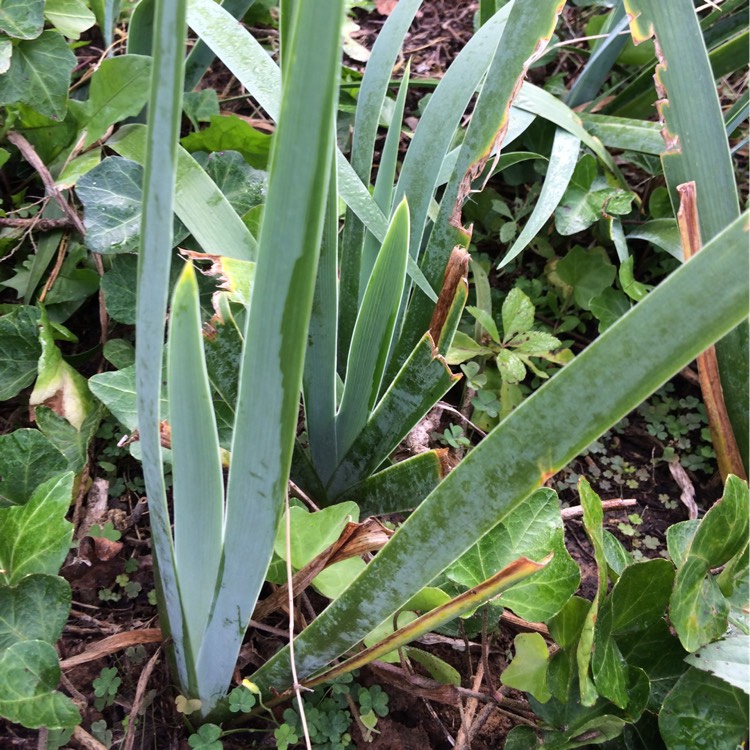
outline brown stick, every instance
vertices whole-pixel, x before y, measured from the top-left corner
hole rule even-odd
[[[134,631],[119,633],[97,642],[80,654],[61,660],[60,667],[64,670],[101,658],[134,645],[150,643],[161,643],[163,639],[162,631],[158,628],[150,628]]]
[[[7,139],[17,147],[23,157],[37,172],[42,180],[47,194],[55,200],[81,236],[85,236],[85,229],[81,219],[72,207],[68,204],[55,184],[49,171],[36,152],[33,146],[18,132],[12,131],[6,134]]]
[[[51,219],[37,218],[39,217],[27,218],[0,217],[0,227],[31,229],[39,231],[52,231],[60,229],[65,229],[74,228],[74,224],[70,218]]]
[[[142,706],[148,682],[160,655],[161,645],[149,660],[138,681],[135,695],[129,717],[128,725],[123,744],[123,750],[133,750],[135,738],[136,720]]]
[[[699,378],[710,430],[720,472],[724,481],[730,473],[747,480],[743,462],[727,412],[721,384],[719,368],[715,347],[711,346],[697,357]],[[688,182],[676,187],[681,199],[677,217],[686,262],[701,249],[702,245],[697,207],[696,188],[695,182]]]

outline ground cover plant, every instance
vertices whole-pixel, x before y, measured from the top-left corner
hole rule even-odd
[[[62,660],[70,668],[137,645],[162,641],[175,689],[172,716],[183,716],[190,747],[248,746],[266,736],[278,746],[343,747],[376,741],[393,702],[355,670],[414,689],[420,666],[424,691],[451,702],[485,700],[521,724],[502,735],[506,747],[695,747],[736,747],[746,733],[747,541],[747,214],[741,214],[735,175],[746,141],[730,152],[728,140],[747,118],[746,88],[723,115],[713,79],[744,71],[747,41],[746,4],[674,12],[647,0],[631,0],[604,14],[564,8],[564,2],[479,4],[474,34],[420,103],[409,102],[416,79],[398,57],[421,2],[408,0],[377,9],[386,19],[363,66],[341,70],[341,44],[357,11],[343,3],[235,3],[143,1],[124,16],[114,5],[11,4],[0,11],[4,160],[18,171],[6,179],[3,284],[19,298],[4,305],[0,334],[9,353],[0,385],[10,409],[0,455],[2,613],[0,716],[40,734],[47,748],[74,742],[127,747],[150,732],[143,710],[158,652],[150,658],[121,727],[108,725],[124,685],[116,667],[98,667],[91,677],[92,707],[68,680],[60,692],[59,640],[75,594],[103,602],[156,601],[160,623]],[[694,427],[647,397],[697,357],[707,422],[725,488],[659,540],[629,551],[603,527],[602,501],[569,466],[636,407],[686,497],[692,470],[712,471],[706,431],[693,452]],[[603,31],[574,82],[549,76],[556,36],[577,12]],[[482,638],[485,658],[468,694],[455,667],[415,642],[434,632]],[[266,114],[243,119],[220,110],[216,89],[198,84],[216,57]],[[71,80],[76,58],[67,43],[87,31],[111,44],[125,27],[128,45]],[[579,505],[594,566],[571,557],[556,481]],[[531,632],[518,635],[493,688],[487,645],[506,611]],[[273,57],[235,17],[278,24]],[[626,484],[627,463],[608,458],[600,480]],[[253,638],[269,629],[287,644],[258,651]],[[468,748],[479,725],[463,720],[457,744]],[[643,522],[633,511],[617,526],[622,538]],[[635,183],[645,175],[662,181],[646,199]],[[109,494],[132,497],[128,514],[109,507]],[[652,47],[623,50],[628,24],[633,40]],[[33,423],[11,412],[15,403],[31,409]],[[658,97],[658,124],[642,113]],[[148,511],[148,538],[139,536],[138,521]],[[48,198],[33,204],[38,179]]]

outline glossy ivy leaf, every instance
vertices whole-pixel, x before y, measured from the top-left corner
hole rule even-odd
[[[693,750],[697,748],[730,748],[741,747],[746,738],[749,718],[747,696],[743,691],[712,675],[692,667],[684,674],[666,697],[659,715],[659,728],[668,750]]]
[[[89,445],[98,427],[103,411],[101,407],[92,408],[78,429],[72,425],[64,418],[48,407],[40,406],[35,409],[35,418],[39,429],[44,435],[63,455],[67,462],[67,468],[77,474],[82,472],[88,458],[88,451]]]
[[[39,36],[42,32],[44,24],[44,0],[5,0],[0,7],[0,30],[12,38],[30,40]]]
[[[0,656],[0,715],[29,728],[46,727],[51,729],[77,726],[81,720],[79,711],[70,699],[55,690],[61,674],[57,653],[51,644],[37,639],[17,643],[5,650]]]
[[[83,0],[46,0],[44,8],[44,17],[59,31],[67,38],[76,40],[80,38],[81,33],[92,27],[96,22],[95,16]]]
[[[555,643],[563,649],[570,648],[575,642],[579,636],[591,603],[579,596],[574,596],[569,599],[560,611],[549,620],[547,624]]]
[[[36,376],[37,366],[41,351],[38,335],[39,309],[27,306],[18,306],[9,313],[0,317],[0,349],[4,353],[0,360],[0,400],[6,400],[16,395],[24,388],[32,384]]]
[[[264,202],[267,179],[267,173],[250,166],[239,152],[223,150],[219,152],[208,153],[194,153],[193,157],[205,170],[225,196],[237,213],[242,216],[252,208]]]
[[[0,582],[9,585],[15,585],[26,575],[37,573],[56,575],[68,552],[73,530],[73,525],[64,519],[72,499],[73,473],[68,472],[45,482],[39,486],[25,505],[0,509]]]
[[[676,523],[669,527],[666,532],[668,553],[673,562],[678,569],[683,566],[692,540],[701,522],[699,519],[691,519],[686,521]]]
[[[18,43],[13,49],[9,71],[0,78],[0,105],[23,103],[41,115],[59,121],[63,119],[67,110],[68,92],[72,71],[77,60],[60,33],[49,29],[36,38]]]
[[[43,353],[39,359],[37,380],[28,402],[32,408],[41,405],[50,407],[79,431],[85,420],[93,410],[93,401],[85,378],[63,359],[62,354],[55,343],[53,332],[45,310],[43,310],[39,335]]]
[[[547,669],[549,658],[549,653],[543,637],[538,633],[520,633],[514,639],[515,656],[509,665],[501,674],[500,678],[503,685],[532,694],[540,703],[545,703],[552,697],[547,685]]]
[[[84,209],[84,223],[86,230],[85,244],[91,251],[103,254],[134,252],[138,250],[141,214],[143,168],[137,163],[114,155],[105,159],[78,181],[76,191]],[[175,218],[174,245],[183,240],[188,233]]]
[[[674,578],[674,568],[667,560],[652,560],[627,566],[599,611],[596,623],[592,667],[596,687],[599,693],[624,709],[628,704],[627,682],[628,678],[627,662],[620,649],[615,637],[646,629],[664,617]]]
[[[610,186],[605,179],[597,176],[596,159],[588,153],[582,157],[575,169],[569,185],[555,211],[555,225],[558,232],[563,235],[571,235],[586,229],[604,216],[629,214],[634,195],[622,188]]]
[[[583,513],[584,528],[594,550],[598,579],[597,590],[583,625],[577,649],[577,662],[581,701],[584,706],[593,706],[597,698],[597,691],[589,673],[591,660],[595,647],[595,627],[607,589],[607,568],[603,538],[603,511],[601,501],[585,478],[581,477],[578,487]]]
[[[640,668],[647,674],[650,686],[649,707],[651,711],[658,712],[666,695],[689,666],[684,662],[685,652],[676,636],[671,633],[668,624],[663,618],[653,623],[648,627],[618,638],[617,642],[621,652],[629,665]]]
[[[611,286],[615,278],[616,272],[615,266],[609,261],[605,251],[601,248],[594,248],[587,250],[576,244],[555,267],[556,274],[564,284],[572,287],[574,300],[579,307],[588,310],[593,299],[599,295],[607,288]]]
[[[693,667],[710,673],[750,695],[750,636],[742,634],[734,634],[724,639],[708,644],[696,652],[687,656],[685,661]]]
[[[128,252],[114,257],[111,265],[101,278],[101,288],[108,314],[113,320],[128,325],[135,325],[135,305],[136,301],[135,286],[137,263],[137,256]]]
[[[345,502],[311,513],[299,506],[290,507],[290,523],[291,529],[290,546],[292,567],[300,569],[337,540],[346,523],[350,521],[357,522],[359,518],[359,509],[354,502]],[[277,530],[274,548],[275,553],[286,561],[286,524],[283,517]]]
[[[332,600],[337,598],[366,567],[366,563],[358,556],[340,561],[328,566],[313,579],[312,586],[325,597]]]
[[[103,348],[103,355],[108,362],[116,368],[121,369],[131,366],[135,360],[135,352],[133,344],[129,341],[125,339],[109,339],[105,344]]]
[[[199,131],[199,123],[204,122],[209,122],[211,117],[220,115],[218,96],[217,92],[213,89],[204,89],[199,91],[185,92],[183,95],[183,110],[185,114],[191,122],[194,130]]]
[[[110,412],[129,430],[134,430],[137,426],[135,381],[135,365],[120,370],[102,373],[89,379],[89,387],[94,396],[105,405]],[[166,418],[167,410],[167,399],[163,392],[161,402],[161,410],[162,418]]]
[[[181,139],[180,143],[188,152],[205,151],[209,152],[232,151],[239,152],[247,163],[256,169],[265,169],[268,161],[271,137],[254,129],[246,122],[235,115],[218,115],[210,118],[210,125],[199,132],[193,133]]]
[[[678,570],[670,602],[670,618],[685,649],[691,652],[722,636],[728,625],[729,604],[709,570],[725,564],[735,555],[741,552],[745,544],[749,517],[749,503],[747,483],[730,474],[727,480],[723,497],[706,514],[694,534],[683,563]]]
[[[23,428],[0,437],[0,509],[27,503],[38,486],[67,469],[67,461],[57,448],[39,430]]]
[[[91,77],[88,99],[83,103],[71,102],[80,128],[86,131],[84,145],[85,149],[101,138],[110,126],[127,118],[139,114],[147,102],[148,88],[144,83],[149,79],[151,68],[151,58],[140,55],[128,54],[105,59],[99,66]]]
[[[542,488],[531,495],[523,507],[488,533],[473,547],[446,570],[447,578],[468,589],[481,583],[519,557],[539,560],[554,550],[554,558],[545,568],[507,590],[494,601],[512,609],[519,616],[532,621],[543,621],[553,616],[575,592],[581,579],[578,567],[564,548],[564,534],[557,495],[551,490]]]
[[[0,652],[17,642],[33,640],[41,640],[53,644],[59,639],[67,620],[71,603],[71,588],[66,580],[56,575],[42,574],[32,574],[21,579],[16,586],[0,586],[0,610],[3,614],[0,620]]]

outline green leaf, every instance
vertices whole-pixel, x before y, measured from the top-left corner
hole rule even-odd
[[[526,368],[522,360],[519,356],[507,349],[501,349],[496,358],[496,363],[501,376],[504,382],[510,384],[515,384],[520,382],[526,377]]]
[[[39,310],[32,307],[19,305],[6,315],[0,316],[0,347],[4,355],[0,359],[0,400],[10,399],[32,383],[36,377],[37,365],[41,352],[38,333]]]
[[[313,579],[312,584],[317,591],[328,599],[336,599],[366,567],[365,562],[359,557],[354,557],[329,565]]]
[[[659,711],[666,695],[689,666],[684,662],[685,652],[676,636],[672,634],[666,620],[659,619],[648,627],[617,638],[617,643],[621,653],[628,663],[645,671],[650,685],[650,693],[648,701],[649,709],[655,713]]]
[[[248,261],[254,259],[257,249],[257,243],[223,194],[191,155],[178,146],[174,209],[179,219],[198,242],[204,252]],[[146,152],[146,131],[142,125],[129,125],[120,128],[106,143],[121,155],[140,164],[145,164]],[[179,242],[181,237],[175,226],[172,244]]]
[[[140,238],[143,168],[135,162],[119,157],[108,157],[78,180],[76,191],[84,207],[84,223],[86,230],[85,244],[91,251],[103,254],[133,252],[138,249]],[[175,226],[175,243],[185,237],[185,229]]]
[[[110,412],[129,430],[137,429],[138,423],[136,408],[136,386],[135,365],[120,370],[102,373],[89,379],[89,387],[94,396],[105,405]],[[166,395],[162,394],[160,411],[162,418],[166,418],[167,412],[167,404]]]
[[[591,301],[611,285],[615,278],[616,270],[601,248],[595,248],[587,250],[576,244],[556,266],[556,271],[561,280],[574,289],[574,297],[576,304],[585,309],[589,309]]]
[[[585,478],[579,478],[578,489],[583,510],[583,522],[585,531],[593,547],[598,580],[596,593],[584,622],[576,653],[581,701],[584,706],[593,706],[597,697],[597,691],[589,674],[591,659],[596,647],[595,642],[595,628],[607,590],[607,567],[603,539],[603,511],[601,501]],[[617,690],[623,690],[624,672],[623,664],[616,668]]]
[[[197,91],[189,91],[184,93],[183,98],[183,110],[185,114],[191,122],[195,130],[199,130],[199,122],[209,122],[212,117],[219,115],[219,106],[218,95],[216,90],[210,88]]]
[[[267,179],[267,174],[250,166],[240,153],[236,151],[224,150],[219,153],[210,153],[203,158],[198,154],[194,155],[196,159],[206,171],[238,214],[242,217],[252,208],[261,204],[265,199],[265,194]]]
[[[137,257],[131,254],[121,254],[114,257],[110,267],[103,275],[101,281],[101,288],[104,298],[107,312],[111,318],[118,322],[133,326],[135,322],[135,313],[136,297],[134,284],[136,279]]]
[[[71,601],[71,589],[67,581],[57,575],[39,574],[32,574],[21,579],[15,587],[0,586],[0,651],[20,641],[41,640],[53,644],[60,638],[68,617]]]
[[[574,596],[567,601],[561,610],[547,622],[551,634],[555,641],[561,648],[566,649],[573,645],[579,636],[591,603],[579,596]]]
[[[678,225],[675,219],[669,218],[655,218],[633,229],[626,235],[627,239],[639,239],[647,241],[665,251],[681,262],[684,258]]]
[[[56,651],[52,645],[43,641],[31,640],[14,644],[0,656],[0,715],[29,728],[47,727],[51,729],[77,726],[81,720],[79,711],[70,699],[55,690],[61,674]]]
[[[55,28],[68,38],[78,40],[81,33],[92,27],[96,22],[96,18],[87,5],[83,0],[46,0],[44,8],[44,16]]]
[[[741,746],[746,737],[749,717],[747,697],[743,691],[706,672],[690,667],[666,697],[659,713],[659,730],[669,750],[692,750],[697,747],[716,748],[732,748]]]
[[[696,652],[687,656],[685,661],[692,666],[721,678],[732,686],[739,688],[750,695],[750,636],[739,634],[735,634],[719,641],[708,644]]]
[[[544,225],[557,208],[566,193],[575,168],[581,142],[579,138],[563,129],[557,128],[554,139],[548,167],[542,189],[531,214],[522,231],[497,268],[502,268],[521,253],[529,243],[540,232]]]
[[[201,694],[207,698],[201,711],[210,711],[225,692],[273,550],[274,537],[284,503],[298,419],[302,374],[334,147],[333,128],[339,61],[339,27],[343,14],[343,0],[323,3],[301,3],[296,7],[290,53],[295,62],[287,71],[270,167],[268,192],[262,223],[253,294],[247,319],[231,460],[227,485],[222,585],[217,588],[214,606],[197,664]]]
[[[75,427],[66,419],[48,407],[38,406],[35,410],[35,419],[40,430],[45,436],[63,455],[67,462],[67,468],[77,474],[82,472],[87,461],[89,445],[95,434],[102,415],[101,407],[91,409],[81,425],[80,430]]]
[[[290,540],[291,560],[293,568],[299,570],[338,539],[347,521],[357,522],[359,518],[359,509],[354,502],[345,502],[311,513],[300,507],[296,506],[290,508],[291,535]],[[283,518],[276,532],[274,544],[274,550],[279,557],[286,560],[286,525]]]
[[[252,167],[261,170],[266,168],[269,155],[271,137],[254,129],[246,122],[235,115],[216,115],[211,117],[209,126],[198,132],[193,133],[181,139],[181,145],[189,152],[203,151],[214,152],[234,151],[240,153],[245,162]]]
[[[34,429],[20,429],[8,434],[0,436],[0,502],[0,508],[15,505],[23,505],[28,501],[38,486],[67,469],[67,463],[64,457],[42,433]]]
[[[445,661],[434,654],[411,646],[406,646],[403,650],[408,659],[415,661],[425,668],[431,677],[440,684],[459,686],[461,685],[461,677],[459,672],[453,667]],[[387,715],[384,712],[381,716]]]
[[[501,674],[500,678],[503,685],[532,694],[541,703],[547,702],[552,696],[547,687],[547,669],[549,658],[548,649],[542,636],[538,633],[520,633],[514,639],[515,654],[512,661]]]
[[[563,528],[557,495],[552,490],[540,489],[530,496],[523,508],[483,537],[481,541],[445,570],[447,577],[466,588],[474,587],[521,556],[537,560],[554,551],[554,558],[545,568],[507,590],[496,601],[527,620],[542,621],[551,618],[574,593],[580,579],[578,568],[565,549],[563,539]]]
[[[619,636],[649,627],[663,616],[668,604],[674,578],[674,568],[668,561],[657,559],[633,564],[625,568],[613,588],[609,598],[613,612],[612,627],[612,635]]]
[[[212,604],[221,562],[224,513],[224,483],[217,429],[204,353],[197,278],[192,263],[186,263],[174,290],[170,312],[170,322],[167,349],[167,380],[172,448],[174,535],[175,562],[192,659],[196,661]]]
[[[517,288],[513,288],[508,294],[502,304],[503,338],[505,344],[518,333],[529,331],[534,323],[535,308],[529,297],[524,292]]]
[[[724,565],[745,546],[749,507],[748,488],[746,483],[730,474],[725,487],[724,496],[705,515],[692,538],[685,558],[677,573],[670,602],[670,618],[686,651],[692,652],[721,636],[726,630],[729,606],[715,579],[710,573],[710,569]]]
[[[81,128],[86,130],[84,149],[101,138],[110,126],[140,113],[147,101],[148,89],[143,82],[149,79],[151,68],[151,58],[140,55],[127,54],[122,56],[107,58],[98,67],[91,78],[88,100],[77,109],[77,117]],[[67,3],[72,0],[62,0]]]
[[[486,311],[473,306],[466,306],[465,310],[472,315],[482,328],[490,337],[495,342],[500,343],[500,337],[495,323],[491,315]]]
[[[410,226],[408,205],[404,199],[395,211],[366,288],[354,329],[347,364],[346,376],[336,421],[337,455],[344,456],[367,421],[376,404],[390,348],[406,275],[406,264]]]
[[[493,350],[476,342],[472,337],[461,331],[456,331],[451,345],[445,359],[448,365],[456,365],[467,361],[477,356],[489,356],[493,354]]]
[[[41,405],[48,406],[64,418],[74,427],[80,431],[82,425],[93,409],[93,402],[85,378],[63,359],[62,354],[55,343],[53,332],[45,310],[42,310],[40,337],[42,352],[38,365],[38,377],[28,402],[32,408]]]
[[[29,40],[38,37],[42,32],[44,24],[44,0],[5,0],[0,7],[0,31],[4,32],[11,37]]]
[[[132,343],[125,339],[109,339],[105,344],[103,348],[103,355],[108,362],[118,369],[123,369],[134,364],[135,356],[134,348]]]
[[[23,41],[14,46],[9,71],[0,77],[0,105],[7,105],[22,102],[40,114],[55,120],[62,120],[67,110],[68,92],[71,76],[76,60],[62,36],[57,31],[49,30],[29,41]]]
[[[13,586],[28,574],[37,573],[56,575],[67,554],[72,536],[73,525],[64,519],[72,498],[73,473],[68,473],[48,480],[39,486],[25,505],[0,509],[0,582]]]

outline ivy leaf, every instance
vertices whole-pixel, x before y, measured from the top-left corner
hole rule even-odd
[[[587,250],[579,246],[574,246],[568,253],[556,266],[557,275],[563,283],[573,288],[574,300],[579,307],[588,310],[592,300],[603,292],[606,288],[611,286],[616,274],[615,266],[610,262],[602,248],[594,248]]]
[[[265,191],[267,180],[267,172],[252,168],[238,151],[223,151],[206,154],[193,154],[196,160],[213,180],[235,210],[241,217],[252,208],[263,203],[265,199]]]
[[[6,400],[16,395],[24,388],[32,384],[36,376],[37,365],[41,352],[38,327],[39,313],[37,308],[26,306],[18,306],[8,314],[0,317],[0,349],[4,353],[0,360],[0,400]]]
[[[57,653],[51,644],[38,640],[31,640],[17,643],[5,650],[0,657],[0,715],[29,728],[46,727],[52,729],[77,726],[81,720],[80,713],[71,700],[55,690],[61,674]]]
[[[47,20],[66,37],[75,40],[80,39],[80,34],[96,24],[96,17],[82,0],[45,0],[44,15]]]
[[[715,675],[730,684],[743,690],[746,694],[750,694],[750,636],[737,634],[716,642],[708,644],[698,651],[687,656],[685,660],[692,666]]]
[[[64,457],[48,439],[39,430],[23,428],[0,437],[0,513],[4,507],[22,505],[29,501],[36,488],[43,483],[67,469],[67,463]]]
[[[103,275],[101,281],[101,288],[103,293],[108,314],[116,321],[128,325],[135,325],[137,255],[127,253],[115,256],[110,267]]]
[[[44,22],[44,0],[5,0],[0,6],[0,31],[4,32],[13,38],[28,40],[34,39],[42,33]]]
[[[62,120],[67,110],[68,94],[72,71],[77,60],[60,33],[49,29],[33,40],[21,42],[14,47],[8,72],[0,78],[0,106],[22,102],[38,113],[54,120]]]
[[[247,163],[256,169],[265,169],[268,159],[271,137],[256,130],[243,120],[235,115],[218,115],[210,118],[210,125],[199,132],[193,133],[181,139],[181,145],[188,151],[192,153],[198,151],[216,152],[223,151],[238,151]]]
[[[138,251],[142,198],[143,168],[136,162],[117,156],[107,158],[78,180],[76,191],[84,207],[85,242],[90,251],[104,254],[112,254]],[[174,245],[178,243],[188,235],[184,227],[175,217]]]
[[[39,360],[37,381],[29,399],[30,407],[42,405],[48,406],[59,415],[64,418],[79,431],[84,421],[93,409],[93,401],[89,392],[86,379],[64,360],[60,351],[56,345],[46,312],[42,310],[40,337],[42,354]]]
[[[33,574],[23,578],[15,587],[0,586],[0,610],[3,614],[0,620],[0,651],[20,641],[39,640],[54,644],[61,635],[69,613],[71,601],[71,591],[69,583],[59,576],[46,574]]]
[[[501,680],[502,684],[515,689],[530,693],[541,703],[546,703],[552,696],[547,686],[547,668],[549,660],[549,652],[542,636],[538,633],[521,633],[514,638],[515,656],[509,665],[501,674]]]
[[[669,748],[726,748],[741,747],[746,737],[749,717],[747,697],[743,691],[710,674],[692,667],[686,671],[666,697],[659,715],[659,727],[662,737]]]
[[[677,573],[670,601],[670,618],[685,649],[691,652],[722,636],[727,628],[729,605],[709,569],[724,565],[745,546],[748,523],[748,484],[730,474],[722,498],[705,515],[692,538],[684,560]]]
[[[62,564],[69,549],[73,525],[64,519],[72,498],[73,473],[69,472],[51,479],[40,486],[25,505],[0,509],[0,577],[0,581],[8,585],[13,585],[27,575],[38,573],[56,574]]]

